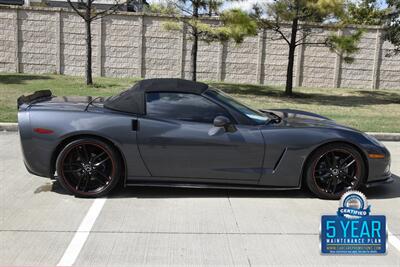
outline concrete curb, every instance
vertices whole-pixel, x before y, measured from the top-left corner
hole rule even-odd
[[[0,123],[0,131],[8,131],[13,132],[18,131],[18,124],[16,123]]]
[[[400,141],[400,133],[383,133],[371,132],[366,133],[373,136],[376,138],[381,141]],[[16,123],[0,123],[0,131],[14,132],[18,131],[18,124]]]
[[[374,137],[381,141],[400,141],[400,133],[385,133],[371,132],[366,133]]]

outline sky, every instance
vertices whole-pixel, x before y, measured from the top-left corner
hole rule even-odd
[[[246,0],[248,1],[243,1],[226,4],[225,3],[224,8],[241,8],[245,10],[251,10],[254,4],[262,2],[266,2],[268,1],[252,0]]]
[[[271,2],[274,0],[243,0],[245,1],[240,1],[229,3],[224,4],[223,9],[236,8],[242,8],[242,9],[250,11],[255,3],[260,3]],[[386,7],[386,5],[385,0],[379,0],[378,2],[381,7]],[[151,3],[163,1],[164,0],[148,0],[149,3]],[[353,0],[354,2],[359,1],[357,0]]]
[[[264,2],[267,0],[243,0],[245,1],[240,1],[227,4],[224,4],[223,8],[225,9],[230,8],[242,8],[245,10],[251,10],[254,4],[260,2]],[[148,0],[149,3],[160,2],[164,1],[162,0]]]

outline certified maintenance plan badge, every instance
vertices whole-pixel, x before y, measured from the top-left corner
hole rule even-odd
[[[320,233],[321,251],[322,254],[386,254],[387,233],[386,226],[386,218],[382,215],[370,215],[370,207],[367,202],[365,195],[358,191],[347,191],[341,198],[339,208],[336,215],[323,215],[321,219]]]

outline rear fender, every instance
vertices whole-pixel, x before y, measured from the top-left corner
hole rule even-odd
[[[112,113],[90,112],[64,111],[36,110],[30,110],[30,127],[26,130],[30,133],[30,138],[22,139],[24,151],[26,147],[31,153],[26,154],[26,160],[35,172],[47,177],[51,177],[54,172],[53,161],[54,155],[60,148],[60,144],[71,138],[84,135],[97,136],[108,140],[116,146],[126,160],[127,171],[127,175],[150,176],[140,156],[136,142],[136,132],[132,130],[132,120],[136,117],[129,115],[123,115]],[[51,130],[52,134],[42,134],[32,131],[36,128],[42,128]]]

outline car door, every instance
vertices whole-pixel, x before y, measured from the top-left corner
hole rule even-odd
[[[172,92],[152,92],[146,94],[146,115],[139,118],[139,128],[137,132],[139,149],[142,157],[152,176],[156,177],[173,178],[211,179],[215,181],[224,180],[231,180],[257,183],[260,177],[264,153],[264,143],[262,135],[257,126],[235,125],[236,130],[228,133],[222,128],[214,128],[213,121],[216,116],[223,115],[234,121],[230,114],[222,107],[201,95]]]

